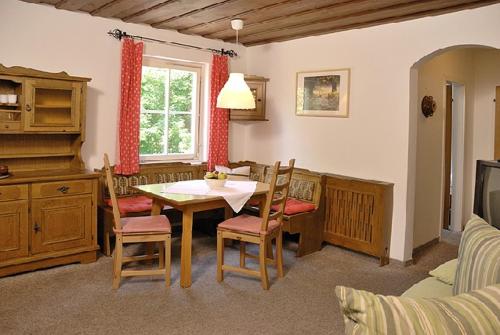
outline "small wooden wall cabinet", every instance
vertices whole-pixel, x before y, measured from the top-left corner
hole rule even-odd
[[[389,249],[391,236],[392,216],[392,204],[393,184],[382,182],[366,180],[326,174],[324,240],[330,243],[378,257],[382,266],[389,263]]]
[[[10,177],[0,179],[0,276],[57,265],[78,262],[85,263],[95,261],[97,248],[96,221],[97,216],[96,207],[99,175],[85,170],[80,151],[85,138],[85,114],[86,86],[89,78],[74,77],[64,73],[51,73],[18,67],[8,68],[0,65],[0,94],[16,95],[15,102],[0,103],[0,165],[8,165]]]
[[[230,120],[251,121],[267,121],[266,116],[266,84],[269,79],[263,77],[252,75],[245,75],[245,81],[248,85],[254,97],[255,101],[256,109],[243,110],[231,109],[230,112]]]

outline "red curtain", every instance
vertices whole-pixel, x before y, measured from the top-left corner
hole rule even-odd
[[[139,172],[139,148],[140,126],[140,109],[141,87],[142,62],[143,46],[143,42],[135,43],[132,39],[126,38],[122,42],[121,67],[121,86],[120,107],[117,155],[115,166],[116,173],[126,175],[130,175]]]
[[[210,114],[210,119],[208,157],[208,168],[210,171],[214,169],[215,165],[222,165],[227,166],[228,162],[228,125],[229,119],[228,110],[219,108],[216,107],[217,97],[228,78],[228,57],[214,54],[212,58],[211,75]]]

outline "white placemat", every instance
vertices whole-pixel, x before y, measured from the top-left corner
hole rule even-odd
[[[202,195],[222,196],[235,212],[239,212],[247,201],[248,201],[255,191],[257,182],[253,181],[226,181],[225,187],[210,189],[204,180],[191,180],[189,181],[184,181],[178,182],[166,188],[164,192],[179,194]]]

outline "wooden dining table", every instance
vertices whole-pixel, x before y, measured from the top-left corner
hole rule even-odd
[[[180,287],[185,288],[190,287],[192,283],[191,274],[192,230],[194,213],[219,208],[225,208],[225,219],[231,218],[233,214],[233,210],[222,196],[167,193],[168,188],[176,183],[163,183],[161,184],[153,184],[132,186],[134,189],[152,198],[153,200],[151,215],[159,215],[164,206],[167,205],[182,211],[182,227],[181,250],[181,258]],[[264,208],[266,197],[269,190],[269,184],[257,182],[255,191],[250,199],[259,201],[260,208]]]

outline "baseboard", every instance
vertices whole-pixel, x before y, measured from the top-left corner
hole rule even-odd
[[[407,267],[414,264],[414,262],[413,258],[405,261],[395,260],[397,259],[390,258],[390,264],[392,264],[401,267]]]
[[[417,254],[423,250],[428,248],[439,243],[440,239],[441,238],[437,237],[433,239],[424,244],[413,249],[412,253],[412,257],[414,258],[416,254]]]

